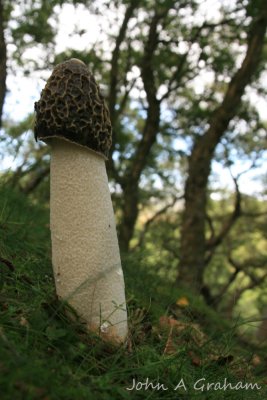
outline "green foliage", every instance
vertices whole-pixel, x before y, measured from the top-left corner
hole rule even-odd
[[[155,177],[159,178],[166,193],[181,170],[182,181],[176,189],[182,191],[186,160],[184,155],[190,153],[193,140],[204,132],[214,109],[218,106],[229,80],[236,68],[237,53],[242,58],[250,18],[257,10],[251,2],[235,2],[231,5],[221,6],[218,21],[214,22],[211,18],[203,21],[203,16],[198,16],[200,4],[196,1],[181,2],[170,0],[160,2],[138,1],[128,27],[119,48],[116,76],[116,103],[113,118],[113,129],[115,133],[114,154],[115,175],[109,175],[117,185],[116,176],[123,177],[133,163],[134,155],[142,137],[147,116],[147,97],[144,92],[141,71],[144,59],[148,31],[155,12],[160,16],[157,30],[158,42],[152,56],[153,73],[158,100],[168,89],[170,92],[162,103],[160,127],[158,134],[162,141],[154,144],[146,159],[146,164],[142,172],[147,184],[145,198],[157,191],[160,196]],[[88,65],[105,91],[105,96],[109,102],[109,87],[111,79],[112,53],[116,47],[121,21],[116,17],[123,14],[130,1],[115,1],[98,4],[92,1],[80,0],[54,0],[49,2],[41,0],[24,0],[13,5],[12,12],[7,12],[7,29],[17,50],[12,55],[12,68],[16,70],[15,63],[24,64],[25,60],[22,53],[26,48],[39,49],[41,43],[44,56],[34,60],[27,59],[23,68],[31,75],[32,69],[46,68],[72,57],[80,58]],[[56,55],[54,46],[58,25],[57,17],[65,4],[83,5],[103,21],[103,38],[81,50],[66,47],[64,52]],[[227,144],[234,149],[240,149],[246,159],[250,158],[251,152],[261,153],[263,141],[256,141],[257,133],[260,127],[258,115],[248,102],[247,107],[243,107],[231,127],[231,131],[226,137]],[[239,136],[244,117],[247,121],[246,132]],[[178,139],[181,143],[184,153],[174,150]],[[18,128],[12,127],[11,135],[16,134],[16,130],[20,131],[22,125],[18,124]],[[196,78],[203,86],[203,90],[198,92]],[[168,158],[168,166],[162,162],[162,157]],[[206,74],[211,74],[210,80],[202,79]],[[105,50],[107,43],[111,53]],[[6,2],[7,10],[10,2]],[[142,205],[143,197],[139,197]],[[43,156],[41,151],[38,157]],[[221,160],[219,153],[217,158]]]
[[[52,27],[49,23],[49,18],[51,15],[54,6],[53,1],[48,2],[30,1],[29,4],[24,4],[25,12],[22,19],[17,21],[19,25],[18,27],[13,29],[12,32],[14,38],[20,46],[23,42],[22,41],[26,35],[30,36],[32,41],[38,43],[50,43],[53,39],[55,33]]]
[[[6,120],[5,127],[6,133],[14,139],[18,138],[23,134],[29,131],[32,131],[34,126],[34,116],[33,114],[29,114],[25,119],[15,124],[13,123],[8,123]]]

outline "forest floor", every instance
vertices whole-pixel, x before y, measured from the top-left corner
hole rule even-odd
[[[64,311],[66,306],[57,300],[54,287],[50,252],[49,211],[33,204],[29,199],[6,188],[0,188],[0,400],[79,400],[162,399],[231,399],[240,400],[267,399],[267,363],[266,350],[248,344],[236,334],[238,321],[227,322],[199,299],[174,287],[167,282],[148,272],[134,256],[123,260],[129,316],[130,337],[127,345],[116,348],[104,343],[96,336],[87,334],[78,320],[67,319]]]

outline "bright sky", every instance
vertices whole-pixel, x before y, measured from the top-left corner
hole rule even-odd
[[[103,22],[103,17],[92,15],[84,6],[80,5],[75,8],[73,5],[67,4],[60,9],[58,6],[59,22],[59,28],[56,40],[56,53],[62,52],[67,48],[73,48],[81,51],[90,48],[92,44],[103,38],[102,29],[108,23],[106,18]],[[8,95],[7,93],[4,110],[4,115],[15,121],[20,121],[28,114],[32,112],[34,102],[39,99],[40,93],[50,72],[46,73],[43,80],[38,74],[30,78],[24,77],[21,73],[15,76],[10,74],[7,79]],[[242,176],[240,180],[240,187],[241,191],[251,194],[256,193],[261,191],[262,187],[261,183],[254,178],[259,175],[267,171],[263,167]],[[215,187],[224,187],[233,188],[233,183],[229,171],[225,170],[219,163],[213,162],[213,167],[214,177],[212,181]],[[205,2],[199,0],[201,4],[201,14],[203,19],[210,19],[215,20],[219,17],[218,6],[222,0],[205,0]],[[259,98],[252,92],[254,104],[257,104],[260,113],[264,118],[266,115],[267,101]],[[210,76],[207,74],[198,78],[196,82],[197,88],[200,94]],[[14,167],[14,159],[11,157],[5,157],[2,163],[1,169],[8,169]],[[244,164],[238,163],[234,166],[233,173],[236,175],[248,167]],[[24,57],[39,56],[35,49],[30,49],[24,53]],[[74,34],[77,30],[84,32],[84,35]],[[115,27],[109,27],[108,30],[115,30]],[[223,1],[232,4],[230,0]],[[109,46],[105,50],[110,51]],[[9,50],[12,51],[12,44]]]

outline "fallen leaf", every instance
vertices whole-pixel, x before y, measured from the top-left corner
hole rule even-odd
[[[174,329],[174,333],[178,333],[178,332],[182,331],[192,325],[187,323],[186,323],[178,320],[172,317],[162,316],[159,319],[159,323],[161,328],[168,328],[173,327]],[[193,325],[195,324],[191,324]]]
[[[175,353],[176,352],[176,348],[173,341],[172,337],[173,327],[171,327],[170,330],[168,337],[163,353],[163,355],[170,355]]]
[[[180,307],[187,307],[189,305],[189,301],[186,297],[182,297],[180,298],[176,301],[176,305],[178,305]]]

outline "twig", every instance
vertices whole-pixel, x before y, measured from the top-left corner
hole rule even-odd
[[[13,264],[8,260],[2,257],[0,257],[0,263],[4,264],[8,267],[10,271],[14,272],[15,270],[15,268]]]

